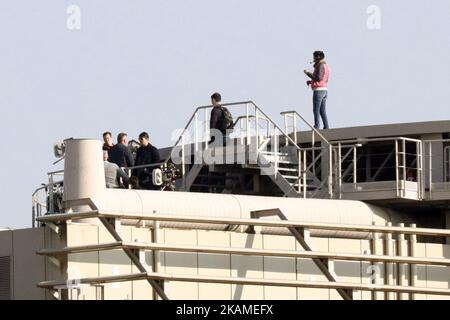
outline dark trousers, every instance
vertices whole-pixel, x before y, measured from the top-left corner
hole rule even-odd
[[[225,147],[227,143],[227,134],[226,132],[222,132],[223,146]],[[216,136],[211,136],[211,138],[209,142],[208,141],[208,145],[209,145],[215,142],[215,140]]]

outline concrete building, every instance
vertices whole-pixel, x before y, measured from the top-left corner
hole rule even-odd
[[[300,299],[448,299],[450,294],[450,216],[448,202],[450,198],[450,121],[344,128],[319,131],[314,129],[295,111],[282,112],[283,126],[279,125],[251,101],[226,105],[235,117],[235,129],[229,133],[226,147],[208,143],[212,133],[208,127],[210,106],[197,108],[175,145],[161,150],[165,162],[151,166],[154,184],[160,190],[106,189],[100,141],[87,139],[68,139],[60,149],[64,155],[64,171],[49,173],[49,183],[33,193],[33,229],[0,231],[0,299]]]

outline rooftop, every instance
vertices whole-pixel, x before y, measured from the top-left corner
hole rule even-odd
[[[329,141],[344,140],[362,138],[395,137],[400,136],[405,137],[420,136],[438,134],[450,133],[450,120],[446,120],[442,121],[433,121],[421,122],[401,123],[393,124],[375,125],[348,127],[338,128],[334,128],[326,130],[321,130],[321,132]],[[307,131],[302,131],[298,132],[298,141],[309,141],[311,138],[311,130]]]

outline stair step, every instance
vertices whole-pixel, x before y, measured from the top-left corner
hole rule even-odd
[[[297,176],[283,175],[282,176],[286,179],[299,179],[299,177]]]
[[[292,161],[282,160],[278,160],[278,162],[276,163],[283,164],[295,165],[297,163],[290,162]]]
[[[275,156],[275,153],[273,152],[263,151],[261,151],[258,153],[266,155]],[[288,153],[283,153],[279,152],[276,154],[280,157],[286,156],[284,157],[290,156],[290,154]]]
[[[311,182],[312,184],[314,180],[312,179],[306,179],[306,183],[309,185],[311,185]],[[287,180],[290,179],[294,179],[292,178],[286,178]],[[303,181],[303,179],[299,179],[299,181]],[[297,180],[298,178],[296,177],[295,179]],[[283,177],[285,177],[284,175]]]
[[[281,171],[294,172],[298,172],[298,169],[290,168],[286,168],[278,167],[278,170]]]

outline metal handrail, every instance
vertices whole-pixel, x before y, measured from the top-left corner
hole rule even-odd
[[[396,137],[372,138],[361,138],[350,140],[333,141],[331,143],[337,151],[337,179],[339,194],[342,195],[342,182],[343,176],[341,173],[342,163],[351,153],[351,149],[346,154],[342,159],[341,154],[341,149],[346,148],[353,148],[353,160],[351,165],[353,165],[353,184],[357,184],[356,177],[356,173],[358,170],[356,160],[356,147],[362,147],[361,143],[367,143],[385,141],[393,141],[395,148],[395,166],[388,168],[394,168],[395,170],[396,191],[397,197],[406,197],[406,192],[403,180],[406,182],[408,170],[416,170],[416,182],[418,183],[417,196],[419,200],[423,198],[424,191],[423,184],[423,140],[398,136]],[[415,167],[411,167],[407,166],[407,156],[415,156],[417,160]],[[412,143],[416,144],[416,153],[410,153],[406,152],[406,143]]]
[[[415,142],[419,143],[423,141],[419,139],[415,139],[401,136],[394,136],[394,137],[374,138],[361,138],[349,140],[338,140],[330,142],[331,144],[346,143],[354,143],[383,141],[388,141],[399,140],[399,139],[411,142]]]
[[[124,247],[132,249],[172,252],[201,253],[218,254],[228,254],[252,256],[277,257],[313,258],[328,259],[339,261],[362,261],[366,262],[399,263],[428,265],[443,266],[450,266],[450,259],[444,258],[412,257],[396,255],[359,254],[353,253],[328,252],[322,251],[302,251],[290,250],[268,249],[257,249],[249,248],[189,245],[176,245],[163,243],[147,242],[127,242],[120,241],[116,242],[102,243],[90,245],[71,246],[60,248],[43,249],[36,252],[38,255],[47,256],[60,256],[97,251],[104,251],[120,249]]]
[[[160,166],[165,164],[165,162],[158,162],[160,163],[155,163],[143,165],[127,167],[124,167],[121,169],[125,170],[129,170],[131,171],[137,169],[141,169],[151,167],[155,167]]]
[[[279,136],[282,136],[293,145],[299,154],[303,149],[297,145],[293,139],[280,127],[260,108],[252,101],[244,101],[242,102],[226,103],[220,104],[224,107],[237,106],[246,106],[246,112],[245,116],[239,116],[236,120],[235,124],[245,119],[247,121],[245,128],[239,128],[242,130],[246,131],[247,140],[247,144],[250,144],[250,136],[256,135],[257,143],[259,147],[259,130],[261,127],[259,119],[267,122],[267,135],[273,136],[275,142],[271,144],[274,151],[275,158],[273,162],[275,177],[278,172],[278,142]],[[206,110],[215,107],[212,105],[203,106],[197,107],[177,139],[172,149],[181,148],[181,158],[182,174],[184,177],[186,172],[185,161],[185,145],[184,143],[185,135],[194,122],[198,121],[199,116],[199,112],[205,112],[204,115],[200,114],[200,117],[204,117],[205,123],[207,122],[208,114]],[[250,132],[250,119],[256,119],[256,134]],[[195,150],[197,152],[198,139],[197,128],[194,128]],[[205,126],[205,131],[199,134],[207,140],[208,130]],[[172,151],[166,158],[165,162],[168,162],[173,155]],[[252,106],[252,111],[255,115],[249,113],[249,106]],[[258,147],[256,149],[257,154],[261,151]],[[244,137],[241,131],[241,140],[243,141]],[[209,145],[205,145],[205,149],[207,149]],[[180,141],[182,145],[180,147]]]
[[[155,221],[164,222],[170,222],[208,224],[241,225],[271,227],[279,227],[286,228],[290,227],[314,230],[341,231],[348,231],[376,233],[415,235],[439,237],[450,237],[450,230],[444,229],[414,227],[370,225],[347,224],[327,223],[305,222],[290,220],[275,220],[247,218],[206,217],[194,216],[187,216],[160,214],[148,213],[149,214],[135,213],[121,213],[109,211],[103,211],[93,210],[93,211],[65,213],[43,216],[37,219],[39,222],[61,222],[75,219],[104,217],[105,218],[117,218],[123,220]]]
[[[218,283],[244,285],[258,285],[284,287],[299,287],[323,289],[347,289],[376,292],[376,291],[418,294],[443,295],[450,295],[450,289],[440,289],[424,287],[417,287],[393,285],[367,284],[344,282],[322,282],[293,280],[255,279],[239,277],[200,276],[196,275],[185,275],[149,272],[142,272],[138,273],[109,276],[105,276],[77,279],[76,282],[80,284],[101,284],[118,282],[142,280],[149,279],[161,281],[195,282],[208,283]],[[76,281],[70,278],[70,280],[52,281],[46,281],[38,283],[38,287],[43,288],[47,288],[65,287],[69,281]]]
[[[433,149],[433,143],[450,143],[450,139],[429,139],[427,140],[423,140],[423,149],[425,149],[425,156],[428,166],[428,170],[423,170],[423,180],[426,180],[425,176],[427,173],[428,179],[430,197],[434,191],[432,186],[436,183],[440,183],[439,181],[435,182],[433,180],[433,171],[436,170],[433,165],[433,160],[432,162],[433,157],[432,153]],[[444,183],[449,183],[450,166],[449,151],[450,146],[444,146],[444,160],[443,167],[444,169],[442,181]],[[423,186],[423,191],[425,194],[425,186]]]
[[[204,105],[206,106],[201,106],[197,107],[182,131],[178,139],[174,145],[174,147],[176,147],[182,139],[182,138],[191,124],[195,118],[195,115],[201,110],[209,109],[210,108],[215,107],[212,105]],[[226,107],[231,106],[245,104],[252,102],[250,101],[242,101],[244,102],[226,103],[220,105]],[[171,156],[170,153],[167,157],[165,162],[169,161]]]
[[[321,133],[300,114],[294,110],[287,111],[284,111],[280,113],[284,118],[285,131],[288,132],[288,117],[292,118],[292,125],[294,140],[294,144],[297,145],[297,117],[311,129],[311,148],[306,148],[302,147],[303,150],[307,150],[312,152],[312,161],[306,170],[308,171],[312,168],[314,177],[315,175],[315,165],[319,160],[323,160],[326,154],[328,154],[328,179],[322,181],[313,194],[314,198],[318,193],[320,188],[328,183],[328,193],[331,198],[333,195],[333,163],[332,155],[333,151],[330,142],[325,137],[322,133]],[[321,143],[319,147],[315,147],[316,141],[315,135],[317,135]],[[306,153],[303,153],[303,161],[307,161]],[[302,179],[306,181],[304,176],[300,175],[298,180]],[[306,198],[306,189],[304,186],[303,194]],[[316,155],[316,150],[321,150],[320,154]],[[286,140],[286,145],[289,145],[288,140]]]
[[[330,143],[317,129],[313,126],[302,116],[296,111],[294,110],[290,110],[292,111],[284,111],[280,113],[280,114],[284,116],[289,115],[294,115],[298,117],[312,129],[312,131],[318,135],[324,141],[328,144],[330,144]],[[294,132],[295,134],[297,133],[295,132]]]
[[[32,194],[32,228],[36,228],[36,224],[37,218],[41,217],[41,207],[47,207],[46,203],[40,202],[38,198],[38,193],[43,190],[44,190],[49,186],[47,185],[43,185],[35,190]]]
[[[295,144],[295,143],[284,131],[263,111],[252,101],[241,101],[243,102],[225,103],[221,104],[221,106],[227,107],[231,106],[251,104],[257,110],[265,117],[261,119],[270,121],[270,122],[274,127],[280,131],[280,133],[292,143]],[[212,105],[207,105],[205,106],[201,106],[196,108],[194,112],[190,118],[187,124],[184,128],[180,135],[180,136],[174,145],[174,147],[177,146],[182,139],[182,137],[186,132],[195,118],[195,114],[202,110],[209,109],[215,107]],[[252,116],[250,115],[246,116],[242,116],[245,118],[248,118]],[[166,160],[166,161],[170,159],[170,155],[169,154]],[[296,147],[300,150],[298,146]]]

